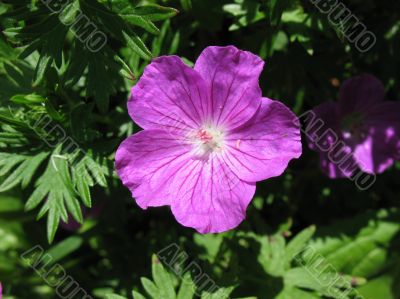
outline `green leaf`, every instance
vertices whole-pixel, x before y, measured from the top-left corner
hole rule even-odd
[[[50,201],[49,204],[48,216],[47,221],[47,238],[50,245],[53,241],[59,225],[60,221],[60,215],[61,213],[58,206],[54,201]]]
[[[92,202],[91,198],[89,185],[87,180],[84,175],[78,175],[75,180],[76,184],[76,187],[78,192],[82,198],[83,202],[86,207],[90,207],[92,206]]]
[[[52,258],[51,264],[52,262],[52,264],[56,263],[73,252],[79,249],[83,243],[83,241],[82,237],[78,236],[72,236],[68,238],[51,247],[47,252]]]
[[[193,298],[195,294],[196,286],[191,277],[190,273],[188,272],[186,273],[185,273],[182,279],[181,285],[178,292],[177,299],[191,299]]]
[[[309,292],[304,291],[294,287],[285,287],[285,289],[275,298],[278,299],[320,299],[321,297],[308,291]]]
[[[366,284],[358,289],[359,293],[366,299],[384,298],[385,299],[398,299],[394,293],[396,287],[395,282],[393,277],[389,275],[384,275],[370,281]]]
[[[286,0],[272,0],[270,1],[269,2],[270,12],[269,16],[271,24],[275,26],[280,24],[282,14],[287,5],[288,1]]]
[[[8,155],[4,153],[0,155],[1,174],[3,175],[7,173],[17,164],[22,161],[22,163],[4,180],[0,186],[0,192],[6,191],[12,188],[20,183],[24,189],[30,181],[35,172],[40,165],[48,155],[48,153],[44,152],[32,157],[28,156],[21,156],[12,154]]]
[[[95,55],[89,55],[89,59],[87,83],[87,93],[95,98],[96,104],[100,111],[104,113],[108,111],[109,103],[109,97],[113,90],[110,80],[107,75],[107,69],[106,60]]]
[[[299,253],[300,253],[306,244],[312,237],[316,231],[316,227],[314,226],[310,226],[310,227],[297,234],[287,245],[286,248],[286,258],[287,262],[289,262]]]
[[[115,55],[114,57],[115,61],[119,63],[122,67],[123,72],[124,70],[125,77],[131,80],[135,80],[136,79],[135,76],[134,72],[133,72],[126,62],[121,59],[118,55]]]
[[[40,104],[45,102],[45,98],[40,95],[34,94],[29,94],[25,95],[14,95],[10,100],[15,103],[20,104],[30,105],[31,104]]]
[[[80,8],[79,3],[79,1],[75,0],[73,0],[65,6],[59,15],[60,21],[64,24],[69,24],[73,23],[76,18]]]
[[[153,55],[155,56],[159,56],[161,52],[161,48],[163,44],[168,30],[170,26],[170,21],[168,20],[166,20],[163,24],[161,28],[161,30],[159,36],[153,40],[152,47]]]
[[[113,294],[109,294],[105,296],[105,299],[126,299],[128,298],[119,295]]]
[[[152,59],[152,55],[150,51],[139,37],[135,34],[130,34],[133,36],[128,35],[125,31],[123,31],[123,35],[126,41],[128,46],[137,54],[142,58],[146,60],[150,60]]]
[[[273,276],[282,276],[285,271],[285,240],[281,235],[277,234],[278,235],[270,236],[271,237],[261,239],[261,248],[260,253],[258,257],[258,260],[261,264],[266,272]]]
[[[358,263],[353,269],[351,274],[356,276],[365,277],[371,277],[379,271],[384,268],[389,258],[387,249],[379,248],[375,248],[368,253],[365,258]]]
[[[180,0],[180,1],[182,8],[186,11],[190,11],[192,8],[192,1],[190,0]]]
[[[231,287],[223,287],[219,288],[216,292],[212,293],[207,292],[203,292],[201,298],[204,299],[224,299],[229,298],[229,296],[233,291],[235,287],[233,286]]]
[[[149,20],[144,17],[137,15],[132,14],[128,15],[124,15],[122,16],[124,20],[133,25],[138,26],[155,35],[159,34],[159,29],[155,26],[153,22]]]
[[[165,7],[157,5],[147,5],[145,6],[137,7],[133,10],[132,14],[140,16],[145,16],[148,20],[153,21],[159,21],[167,19],[172,17],[176,15],[179,11],[173,8]]]
[[[153,255],[152,260],[152,275],[157,287],[159,290],[162,298],[169,299],[175,299],[176,297],[175,291],[172,282],[171,278],[168,272],[166,271],[156,255]]]
[[[321,271],[315,267],[311,266],[308,268],[294,268],[287,271],[284,277],[285,286],[290,286],[297,287],[303,289],[309,289],[317,291],[328,297],[340,299],[347,299],[349,298],[344,291],[340,291],[342,287],[347,287],[351,286],[351,282],[352,278],[348,277],[339,276],[340,274],[336,272],[327,272]],[[342,277],[342,280],[338,279]]]
[[[160,298],[160,292],[155,284],[150,280],[144,277],[142,277],[141,280],[141,282],[144,288],[149,295],[153,298]]]
[[[38,63],[35,70],[33,81],[33,85],[36,86],[40,83],[41,83],[43,79],[47,69],[48,69],[52,62],[52,60],[51,56],[47,54],[44,54],[40,56]]]
[[[146,299],[144,296],[139,293],[135,291],[132,291],[132,293],[133,299]]]
[[[36,181],[36,188],[28,200],[25,206],[25,210],[31,210],[37,207],[40,203],[46,199],[45,203],[39,213],[37,218],[41,218],[46,213],[48,213],[47,228],[49,242],[51,243],[54,237],[61,218],[66,221],[68,217],[66,206],[76,221],[82,223],[82,213],[77,199],[77,195],[72,183],[66,157],[60,156],[56,153],[60,150],[58,148],[50,159],[47,167],[43,175]]]

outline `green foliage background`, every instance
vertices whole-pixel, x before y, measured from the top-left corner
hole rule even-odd
[[[331,180],[322,175],[318,165],[319,156],[305,147],[302,158],[292,163],[283,176],[258,183],[256,196],[248,210],[248,217],[238,229],[220,235],[200,235],[177,224],[167,207],[141,211],[116,176],[113,167],[113,157],[119,142],[139,129],[129,118],[126,107],[128,92],[152,57],[170,54],[180,55],[190,66],[204,48],[210,45],[233,45],[257,54],[267,62],[260,83],[264,96],[281,100],[299,115],[320,103],[337,98],[339,83],[351,76],[367,72],[381,79],[391,100],[400,99],[400,3],[395,1],[352,0],[343,1],[377,37],[377,44],[368,53],[359,53],[309,0],[179,0],[147,1],[125,0],[87,0],[53,1],[68,4],[61,15],[52,12],[39,0],[2,0],[0,6],[0,163],[0,280],[5,298],[57,298],[56,291],[19,256],[38,244],[54,258],[50,265],[58,263],[94,298],[206,298],[272,298],[286,299],[341,298],[356,298],[357,293],[368,299],[400,299],[400,236],[399,163],[380,176],[370,190],[362,192],[349,180]],[[179,276],[152,255],[174,242],[221,288],[210,296],[189,273]],[[107,45],[98,52],[91,53],[64,22],[74,20],[80,9],[107,37]],[[315,278],[309,270],[319,261],[307,254],[311,250],[317,252],[323,263]],[[69,220],[83,223],[78,230],[70,231],[60,224]],[[38,125],[44,118],[64,131],[51,131]],[[64,138],[71,138],[79,147],[69,147]],[[343,295],[346,288],[353,290]]]

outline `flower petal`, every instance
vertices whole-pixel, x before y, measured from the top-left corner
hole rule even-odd
[[[388,136],[392,134],[390,133],[389,129],[387,132],[380,132],[373,136],[368,136],[361,144],[357,145],[354,152],[354,156],[358,163],[360,168],[365,172],[374,174],[377,173],[381,173],[391,166],[394,162],[394,154],[391,149],[396,145],[389,144],[394,141]],[[399,143],[397,143],[397,147],[400,148]],[[384,134],[384,136],[379,136],[380,134]]]
[[[390,126],[396,128],[397,131],[400,130],[400,102],[385,101],[375,105],[368,110],[365,117],[365,121],[368,126],[373,126],[377,125]]]
[[[139,206],[145,209],[149,206],[155,206],[170,205],[173,213],[179,222],[183,225],[195,228],[202,233],[226,231],[237,226],[245,217],[245,211],[255,192],[255,184],[242,182],[217,156],[209,160],[197,159],[189,152],[190,146],[181,141],[172,139],[166,131],[146,130],[138,133],[125,140],[118,149],[116,156],[116,166],[117,172],[123,182],[131,191]]]
[[[145,209],[149,206],[160,206],[170,204],[173,197],[170,196],[167,186],[172,173],[177,172],[187,161],[190,148],[185,142],[163,130],[145,130],[129,137],[118,148],[115,159],[116,163],[116,170],[124,185],[130,189],[139,206]]]
[[[375,127],[368,137],[355,147],[354,156],[362,170],[368,173],[382,173],[388,168],[393,165],[394,161],[400,157],[400,141],[399,134],[394,128],[385,126],[386,127]]]
[[[223,47],[217,47],[213,46],[205,49],[201,54],[196,62],[194,69],[207,81],[211,96],[211,111],[215,124],[223,126],[228,129],[236,128],[251,118],[259,107],[261,99],[261,91],[258,83],[260,74],[263,68],[264,63],[262,59],[255,55],[249,52],[239,50],[233,46]]]
[[[333,146],[336,141],[341,135],[339,123],[339,108],[337,103],[333,102],[327,102],[317,106],[311,111],[307,112],[304,116],[305,129],[304,132],[307,138],[308,145],[310,149],[321,152],[322,151]]]
[[[223,157],[226,162],[239,177],[244,180],[250,182],[254,182],[281,175],[286,168],[291,159],[300,157],[302,150],[299,120],[283,103],[265,98],[263,98],[262,103],[258,112],[249,122],[237,129],[230,132],[227,138],[227,150]]]
[[[362,112],[366,110],[371,106],[383,100],[385,95],[384,85],[375,77],[368,74],[364,74],[359,76],[346,80],[343,84],[340,90],[339,102],[340,110],[342,115],[346,115],[353,112]]]
[[[335,155],[332,151],[328,153],[322,152],[320,154],[320,166],[322,170],[328,177],[332,179],[341,178],[348,178],[352,176],[359,168],[358,164],[355,160],[351,150],[346,146],[336,151],[340,153],[337,155],[337,160],[332,159],[332,156]]]
[[[391,102],[387,101],[374,106],[374,109],[371,109],[367,115],[365,121],[365,139],[355,146],[355,150],[354,155],[362,170],[368,173],[381,173],[393,164],[395,159],[399,159],[400,149],[400,105],[396,102]]]
[[[175,56],[163,56],[154,60],[151,64],[147,66],[141,78],[138,82],[132,89],[130,98],[128,102],[128,110],[131,117],[138,125],[145,129],[167,129],[173,131],[174,133],[192,128],[198,128],[204,119],[208,119],[209,103],[209,97],[205,82],[198,73],[191,68],[185,65],[179,57]]]
[[[226,231],[236,227],[244,220],[246,213],[246,209],[254,195],[255,191],[255,183],[247,183],[239,179],[219,157],[215,157],[206,163],[202,160],[192,160],[189,167],[180,172],[176,178],[176,198],[171,206],[172,211],[178,222],[185,226],[194,228],[201,233],[217,233]]]
[[[320,166],[323,172],[329,177],[333,179],[338,178],[350,177],[358,170],[359,166],[354,156],[354,151],[349,143],[352,141],[343,139],[343,134],[340,128],[340,116],[339,105],[334,102],[327,102],[317,106],[312,110],[313,114],[305,120],[305,134],[307,138],[309,148],[320,153]]]

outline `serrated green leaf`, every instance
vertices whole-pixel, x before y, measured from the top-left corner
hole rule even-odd
[[[49,243],[53,240],[57,229],[56,225],[60,224],[60,219],[66,222],[68,217],[67,210],[78,222],[82,222],[82,215],[80,206],[76,196],[77,195],[71,180],[67,159],[64,157],[57,154],[59,147],[50,158],[46,169],[43,175],[36,181],[36,188],[26,203],[25,208],[27,210],[31,210],[37,207],[42,201],[46,200],[38,215],[38,219],[42,217],[48,212],[48,226],[47,224]]]
[[[39,167],[46,157],[48,157],[49,153],[45,152],[43,152],[30,159],[29,163],[26,169],[25,169],[21,183],[22,188],[26,188],[31,181],[32,178],[37,168]]]
[[[5,166],[1,166],[1,171],[2,175],[8,173],[14,166],[20,162],[23,162],[11,173],[7,177],[0,186],[0,192],[6,191],[12,188],[21,183],[22,187],[25,188],[32,177],[36,170],[48,155],[48,153],[44,152],[32,157],[28,156],[15,156],[8,160]],[[4,160],[4,154],[3,157]]]
[[[0,153],[0,176],[2,176],[8,173],[13,167],[26,159],[26,157],[22,155],[15,155],[7,153]]]

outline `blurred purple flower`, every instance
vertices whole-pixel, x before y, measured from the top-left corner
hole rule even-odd
[[[165,56],[157,58],[146,68],[142,77],[132,90],[128,105],[128,110],[131,117],[144,130],[126,139],[119,147],[116,154],[116,170],[124,185],[129,188],[138,205],[143,208],[169,205],[175,217],[182,225],[195,228],[200,233],[221,232],[234,228],[245,218],[246,209],[254,194],[256,182],[281,175],[291,159],[301,156],[301,142],[299,122],[296,116],[282,103],[262,97],[258,81],[264,62],[256,55],[229,46],[227,47],[208,47],[202,52],[193,69],[184,64],[178,56]]]
[[[2,285],[0,281],[0,299],[2,299]]]
[[[340,90],[339,101],[324,103],[314,108],[315,117],[312,122],[308,123],[308,139],[310,148],[320,153],[321,166],[324,172],[331,178],[350,177],[359,169],[366,173],[373,174],[381,173],[393,164],[395,159],[399,158],[400,148],[400,106],[398,102],[384,101],[385,93],[383,84],[372,75],[365,74],[350,79],[344,82]],[[316,119],[322,120],[324,124],[320,129],[317,123]]]

